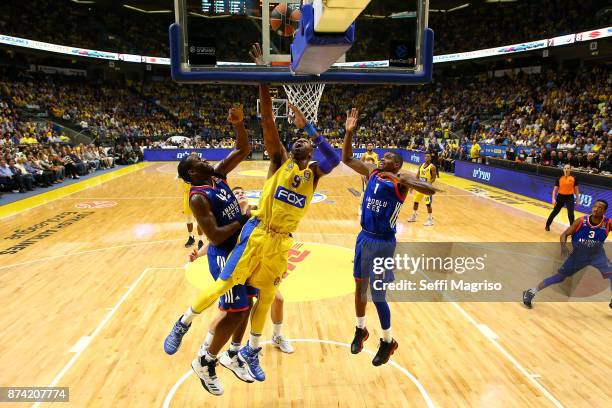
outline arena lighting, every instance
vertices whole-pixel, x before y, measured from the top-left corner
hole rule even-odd
[[[73,2],[79,4],[93,4],[96,2],[92,0],[70,0]]]
[[[507,3],[516,2],[519,0],[486,0],[485,3]]]
[[[470,6],[470,3],[466,3],[466,4],[461,5],[447,10],[447,12],[451,12],[459,10]]]
[[[219,19],[230,18],[233,16],[229,14],[225,15],[207,15],[199,13],[193,12],[189,12],[189,15],[196,17],[208,19]],[[251,18],[255,18],[253,17],[248,17]],[[258,18],[261,19],[261,18],[262,17]]]
[[[123,3],[123,7],[136,11],[143,13],[152,14],[172,13],[174,12],[171,10],[146,10],[135,7],[130,5],[124,4]]]

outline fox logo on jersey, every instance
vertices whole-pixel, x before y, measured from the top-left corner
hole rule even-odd
[[[275,198],[281,201],[298,208],[304,208],[306,204],[306,196],[288,190],[281,186],[278,186],[275,196]]]

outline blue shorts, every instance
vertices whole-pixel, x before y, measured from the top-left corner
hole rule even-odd
[[[379,280],[386,282],[392,282],[394,279],[394,267],[390,265],[385,265],[384,259],[393,259],[395,254],[396,244],[396,240],[394,236],[388,239],[379,238],[365,231],[361,231],[357,237],[353,270],[353,275],[356,281],[369,281],[370,285]]]
[[[571,276],[588,266],[592,266],[599,270],[604,278],[608,278],[612,277],[612,266],[604,250],[602,249],[596,251],[574,250],[560,268],[559,273],[566,276]]]
[[[236,285],[219,298],[219,309],[223,311],[232,312],[238,312],[250,309],[250,298],[257,296],[257,289],[247,285]],[[226,263],[228,257],[231,251],[221,248],[209,245],[207,254],[210,272],[214,279],[217,280]]]

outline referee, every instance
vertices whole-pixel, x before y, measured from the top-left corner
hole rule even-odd
[[[578,184],[574,177],[571,174],[571,165],[566,164],[563,169],[564,175],[557,179],[555,185],[552,195],[552,201],[554,208],[547,220],[545,229],[550,232],[550,226],[555,218],[564,206],[566,206],[570,225],[572,225],[574,221],[574,202],[579,200],[579,195]]]

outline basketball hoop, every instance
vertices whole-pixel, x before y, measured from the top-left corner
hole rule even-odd
[[[325,85],[324,83],[304,83],[300,84],[282,85],[287,95],[289,102],[300,109],[304,115],[307,121],[317,124],[318,118],[318,109],[319,105]],[[289,123],[294,123],[293,112],[289,108],[287,117]]]

